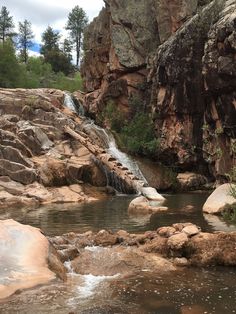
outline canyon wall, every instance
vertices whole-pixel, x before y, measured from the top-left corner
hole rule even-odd
[[[132,97],[138,97],[150,113],[155,124],[156,136],[160,141],[160,149],[155,159],[176,167],[181,171],[192,170],[207,173],[212,177],[222,179],[235,163],[235,146],[236,96],[235,92],[236,82],[236,1],[213,0],[215,1],[179,0],[172,1],[156,0],[127,1],[121,0],[105,0],[105,6],[98,17],[88,26],[85,35],[85,55],[82,67],[82,73],[85,83],[85,107],[88,113],[95,118],[103,111],[107,104],[111,101],[125,113],[130,113]]]

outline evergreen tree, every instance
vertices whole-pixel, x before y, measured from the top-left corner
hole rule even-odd
[[[4,45],[0,45],[0,87],[6,87],[4,88],[11,87],[9,88],[16,87],[17,87],[20,81],[20,77],[21,73],[20,66],[17,61],[17,60],[14,47],[10,39],[6,39]]]
[[[68,19],[66,26],[66,29],[70,31],[70,35],[71,39],[75,46],[76,54],[76,63],[77,67],[79,66],[80,56],[82,45],[83,34],[84,30],[88,23],[88,18],[84,10],[77,5],[72,10],[69,14]]]
[[[72,44],[70,40],[66,39],[65,39],[62,46],[62,50],[66,56],[67,56],[69,60],[72,60],[72,54],[71,56],[72,48]]]
[[[49,26],[43,34],[42,37],[43,46],[41,48],[41,53],[44,57],[45,62],[51,64],[53,72],[62,72],[67,75],[68,74],[72,71],[71,59],[71,55],[69,55],[59,48],[59,41],[60,37],[59,33],[55,31]]]
[[[2,6],[0,13],[0,41],[2,41],[4,43],[7,38],[11,38],[15,35],[16,35],[13,30],[14,30],[14,28],[13,17],[9,15],[9,12],[5,6]]]
[[[43,44],[41,48],[41,53],[45,58],[46,60],[47,55],[50,51],[55,50],[59,51],[59,44],[60,36],[58,32],[53,30],[51,26],[48,26],[44,33],[42,35],[42,40]]]
[[[33,44],[32,40],[34,37],[31,27],[31,23],[27,20],[23,20],[25,21],[23,23],[19,22],[19,44],[21,56],[24,62],[26,63],[28,58],[28,50]]]

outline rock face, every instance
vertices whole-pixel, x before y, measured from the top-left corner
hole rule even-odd
[[[95,199],[93,196],[94,192],[89,186],[89,184],[96,186],[106,186],[106,177],[95,164],[89,151],[77,141],[67,137],[64,132],[64,126],[68,125],[74,129],[78,128],[82,125],[82,121],[74,114],[63,106],[64,97],[64,93],[60,91],[47,89],[29,90],[18,89],[14,90],[0,89],[0,207],[13,206],[36,206],[47,203],[76,202],[91,201]]]
[[[226,184],[219,186],[209,197],[203,206],[203,210],[205,213],[212,214],[218,214],[225,210],[227,207],[227,205],[231,205],[236,203],[236,199],[230,194],[231,189],[236,187],[235,185],[227,184]]]
[[[60,267],[60,276],[65,279],[66,273],[64,267],[55,254],[54,257],[52,251],[50,254],[50,245],[46,237],[42,235],[39,229],[30,226],[22,225],[12,220],[7,220],[3,221],[0,221],[0,275],[0,299],[5,298],[12,294],[17,290],[29,288],[40,284],[44,284],[55,278],[55,274],[51,271],[57,272]],[[54,259],[54,265],[52,265],[52,271],[49,269],[48,260],[51,260]],[[55,265],[57,265],[57,270],[55,269]]]
[[[182,171],[195,171],[217,179],[222,180],[235,163],[235,122],[236,118],[235,99],[235,49],[236,45],[235,28],[235,15],[236,5],[234,1],[215,0],[199,1],[195,0],[187,1],[180,0],[170,1],[159,0],[139,1],[112,1],[106,0],[106,6],[95,20],[89,26],[85,35],[85,57],[82,69],[86,89],[85,104],[88,111],[94,116],[103,110],[107,103],[111,101],[115,104],[125,113],[131,112],[132,100],[137,97],[144,107],[152,113],[156,131],[156,136],[160,141],[160,148],[156,159],[161,161],[165,164],[178,167]]]

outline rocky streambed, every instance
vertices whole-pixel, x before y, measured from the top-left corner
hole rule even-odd
[[[59,313],[137,313],[137,308],[140,313],[207,313],[233,313],[235,306],[235,275],[236,255],[235,250],[236,232],[227,233],[223,232],[208,233],[204,232],[196,225],[189,223],[178,223],[155,230],[137,234],[121,230],[114,232],[103,230],[96,232],[88,231],[84,233],[77,233],[71,232],[60,236],[46,237],[41,234],[38,229],[22,225],[11,220],[1,222],[2,227],[8,226],[8,241],[3,241],[4,229],[1,227],[1,269],[8,270],[7,280],[1,276],[1,298],[5,297],[15,291],[16,294],[0,301],[0,309],[5,313],[14,313],[18,311],[22,313],[48,313],[52,311]],[[5,242],[10,250],[2,254]],[[14,258],[14,254],[20,250],[21,254]],[[31,290],[21,290],[30,286]],[[9,257],[11,257],[11,265],[9,265]],[[28,240],[21,238],[25,235]],[[49,273],[48,277],[42,276]],[[9,232],[13,228],[15,232]],[[218,266],[229,266],[223,268]],[[15,240],[16,235],[19,241]],[[46,246],[51,249],[44,249]],[[33,284],[37,287],[32,288]]]

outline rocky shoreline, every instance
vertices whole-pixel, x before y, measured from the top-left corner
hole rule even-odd
[[[55,275],[62,280],[66,280],[68,271],[82,275],[105,276],[125,276],[137,273],[144,269],[157,273],[175,271],[185,267],[236,266],[236,232],[227,233],[223,232],[206,233],[194,224],[188,223],[177,223],[170,226],[160,228],[155,231],[150,231],[140,234],[131,234],[123,230],[114,233],[110,231],[102,230],[96,233],[90,231],[82,234],[71,233],[47,238],[36,228],[19,224],[13,220],[0,221],[1,228],[0,233],[0,248],[3,254],[5,271],[10,267],[10,271],[3,274],[7,280],[1,281],[0,290],[0,299],[6,298],[17,291],[35,286],[39,284],[44,284],[55,279]],[[16,260],[11,260],[11,256],[20,250]],[[65,267],[65,265],[70,265],[69,269]]]

